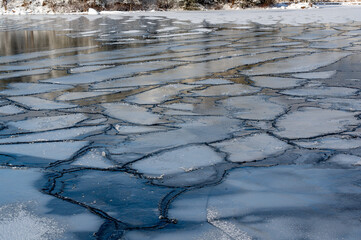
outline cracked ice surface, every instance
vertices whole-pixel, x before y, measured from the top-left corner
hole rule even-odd
[[[170,17],[167,12],[142,12],[89,16],[4,16],[0,20],[0,77],[2,82],[0,88],[0,239],[29,239],[33,240],[66,239],[208,239],[358,239],[360,235],[361,106],[360,55],[360,23],[333,18],[335,22],[326,22],[323,9],[303,10],[307,18],[282,25],[290,12],[254,10],[253,22],[241,21],[231,12],[215,18],[216,12],[208,11],[204,13],[182,12]],[[324,24],[309,21],[316,18]],[[231,23],[220,23],[227,18]],[[336,8],[329,11],[337,15]]]

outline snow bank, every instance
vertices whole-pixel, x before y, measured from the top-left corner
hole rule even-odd
[[[357,22],[361,22],[361,16],[360,11],[361,5],[339,5],[333,6],[327,5],[315,7],[304,3],[300,3],[274,8],[235,10],[222,10],[200,11],[138,11],[134,12],[108,11],[97,12],[91,8],[88,12],[80,13],[72,13],[72,18],[83,16],[87,16],[91,21],[105,15],[110,18],[129,17],[136,19],[142,17],[146,18],[163,17],[185,21],[189,21],[196,24],[206,21],[212,24],[221,24],[225,23],[242,24],[247,24],[252,23],[269,25],[274,24],[300,25],[314,23],[345,23],[353,21]],[[17,7],[10,9],[9,6],[7,12],[2,6],[0,9],[0,15],[47,14],[54,13],[46,6],[42,7],[34,3],[25,7]],[[63,18],[68,18],[70,14],[63,14]],[[61,13],[55,17],[61,16]],[[42,0],[37,0],[37,2]]]

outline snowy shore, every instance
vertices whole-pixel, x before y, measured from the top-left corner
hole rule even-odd
[[[172,19],[177,19],[183,21],[189,21],[196,24],[201,23],[205,21],[211,24],[221,24],[225,23],[240,24],[247,24],[252,23],[268,25],[274,24],[301,25],[313,23],[326,24],[331,23],[338,24],[342,24],[350,22],[361,22],[360,5],[347,6],[340,5],[336,6],[322,6],[305,9],[301,9],[297,7],[287,8],[250,9],[242,10],[222,10],[200,11],[137,11],[133,12],[115,11],[106,11],[98,12],[92,9],[88,12],[84,13],[70,13],[66,14],[62,13],[56,14],[52,13],[46,14],[46,11],[39,8],[35,8],[30,11],[25,11],[18,9],[11,12],[0,9],[0,15],[23,18],[22,15],[26,15],[30,18],[40,18],[44,15],[48,18],[54,16],[55,18],[59,16],[73,20],[82,16],[87,17],[90,21],[105,16],[112,18],[117,18],[120,16],[129,16],[134,18],[149,17],[166,17]]]

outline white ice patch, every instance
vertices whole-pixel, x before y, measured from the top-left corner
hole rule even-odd
[[[291,139],[315,137],[320,135],[332,133],[338,133],[344,131],[348,129],[350,125],[357,125],[361,122],[355,117],[355,113],[346,112],[344,111],[323,109],[319,108],[309,107],[305,107],[299,109],[284,116],[277,120],[276,126],[279,130],[274,133],[282,137]]]
[[[68,85],[64,85],[37,83],[26,83],[20,82],[22,83],[11,83],[8,85],[8,89],[1,91],[0,94],[3,94],[8,96],[12,96],[27,95],[43,93],[57,91],[61,91],[73,88],[73,86]]]
[[[29,143],[49,141],[72,140],[73,140],[87,134],[95,132],[104,131],[107,126],[105,125],[99,125],[101,126],[82,127],[66,129],[56,130],[47,132],[37,133],[22,135],[15,135],[8,138],[2,138],[0,139],[0,143],[14,143],[29,142]]]
[[[40,158],[40,159],[56,161],[61,160],[66,160],[73,156],[79,150],[89,144],[89,142],[83,141],[79,141],[77,142],[56,142],[44,143],[22,144],[0,145],[0,153],[3,154],[16,155],[14,156],[24,158],[33,157]]]
[[[194,86],[191,86],[183,84],[170,84],[172,85],[168,85],[153,89],[128,97],[125,99],[128,103],[129,102],[140,104],[158,104],[168,99],[172,96],[176,95],[183,91],[194,88]]]
[[[60,226],[58,222],[53,219],[46,217],[37,216],[37,215],[29,211],[21,204],[8,204],[10,205],[0,206],[0,239],[7,240],[43,240],[60,239],[62,236],[65,230]]]
[[[72,108],[77,107],[77,105],[66,103],[62,103],[48,100],[30,96],[22,96],[20,97],[14,97],[8,98],[11,100],[17,102],[34,110],[48,110],[57,109]]]
[[[251,161],[260,160],[273,155],[281,153],[286,150],[290,146],[288,144],[266,134],[257,134],[251,136],[236,138],[218,143],[212,144],[214,146],[218,148],[222,151],[226,152],[230,154],[229,160],[233,162],[247,162]]]
[[[305,148],[316,149],[336,149],[340,150],[345,149],[349,149],[361,147],[361,138],[355,138],[348,136],[328,136],[320,138],[319,138],[307,141],[294,141],[294,143],[300,146]]]
[[[147,108],[134,105],[132,105],[124,103],[106,103],[101,105],[106,109],[105,113],[114,118],[128,122],[139,124],[150,125],[162,122],[160,118],[161,116],[153,113],[148,110]]]
[[[104,91],[100,92],[69,92],[65,93],[60,96],[56,98],[56,100],[63,101],[68,101],[77,100],[81,99],[88,98],[96,97],[105,95],[114,94],[114,92],[112,91]]]
[[[333,77],[336,73],[336,71],[324,71],[322,72],[313,72],[307,73],[293,74],[292,76],[297,78],[310,79],[327,79]]]
[[[279,115],[285,111],[285,107],[279,104],[273,103],[275,102],[270,101],[270,98],[262,96],[257,95],[255,96],[247,96],[233,97],[220,101],[229,111],[231,115],[237,118],[245,119],[258,120],[272,120],[278,115]]]
[[[218,219],[219,215],[218,211],[214,208],[212,209],[208,208],[207,211],[207,221],[214,226],[218,228],[229,236],[232,238],[230,239],[239,240],[251,240],[254,239],[250,236],[244,231],[230,221]]]
[[[0,107],[0,114],[8,115],[12,115],[22,113],[24,112],[24,109],[18,107],[13,105],[8,105]]]
[[[334,97],[345,97],[355,95],[358,91],[357,89],[341,87],[326,87],[322,86],[320,87],[306,87],[288,90],[281,91],[280,93],[282,94],[294,96],[316,97],[325,97],[329,96]]]
[[[112,165],[109,160],[104,156],[106,154],[105,153],[95,149],[91,149],[93,150],[89,151],[84,155],[76,159],[71,165],[76,165],[84,167],[101,168],[108,168],[113,167],[113,163]]]
[[[213,165],[222,162],[223,158],[211,148],[207,146],[200,145],[198,146],[189,146],[180,148],[173,150],[168,151],[163,153],[146,158],[132,164],[132,168],[133,168],[144,174],[152,176],[158,176],[183,172],[189,172],[201,167]]]
[[[211,86],[203,90],[196,91],[192,91],[191,96],[203,96],[207,97],[220,96],[236,96],[250,94],[255,93],[260,91],[260,89],[258,88],[247,85],[241,84],[234,84],[230,85],[223,85]]]
[[[65,128],[73,126],[77,123],[87,119],[87,118],[84,114],[78,113],[80,114],[73,114],[56,116],[46,117],[40,117],[14,122],[9,122],[8,125],[24,130],[31,131],[31,132],[40,131],[44,131],[58,129]]]
[[[361,157],[353,155],[345,154],[338,154],[333,156],[327,161],[332,162],[342,165],[349,166],[361,166]]]
[[[299,86],[305,82],[305,80],[302,80],[294,78],[271,77],[265,76],[260,76],[258,77],[252,77],[251,80],[254,81],[255,86],[262,87],[270,88],[275,89],[279,89],[290,88]]]
[[[275,74],[311,71],[331,64],[338,61],[343,58],[350,55],[349,53],[333,52],[322,52],[320,53],[314,53],[309,55],[299,56],[264,64],[253,68],[249,70],[243,71],[244,74],[249,75],[258,75]]]

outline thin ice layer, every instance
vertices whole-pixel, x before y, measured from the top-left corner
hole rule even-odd
[[[82,127],[56,130],[45,132],[28,134],[24,135],[14,135],[8,138],[1,138],[0,143],[18,143],[27,142],[31,143],[38,142],[52,141],[69,140],[73,140],[81,138],[92,133],[98,133],[104,131],[107,126],[105,125],[100,125],[98,126]]]
[[[323,52],[319,53],[314,53],[307,55],[292,57],[274,62],[268,63],[262,64],[264,65],[257,66],[249,70],[243,71],[244,74],[249,75],[258,75],[275,74],[311,71],[331,64],[338,61],[343,58],[350,55],[349,53],[335,52]]]
[[[309,138],[331,133],[337,133],[348,130],[351,125],[357,125],[361,123],[357,118],[354,113],[336,110],[323,109],[319,108],[309,107],[305,107],[297,110],[281,117],[281,118],[277,120],[276,125],[277,129],[274,133],[282,137],[291,139],[304,138]]]
[[[100,210],[112,217],[131,226],[155,226],[159,221],[159,217],[160,213],[158,209],[160,200],[171,190],[167,188],[161,188],[147,184],[146,180],[138,178],[124,172],[87,170],[65,174],[60,178],[56,180],[58,187],[52,191],[64,197],[73,199],[86,205]],[[61,187],[61,182],[64,182],[64,188]]]
[[[347,154],[337,154],[333,156],[326,162],[332,162],[340,165],[349,166],[361,166],[361,157],[359,156]]]
[[[112,68],[105,69],[94,72],[86,73],[81,73],[47,80],[43,80],[42,82],[64,84],[83,84],[99,82],[110,79],[114,78],[118,78],[127,77],[134,74],[139,73],[151,71],[166,68],[177,65],[177,62],[163,61],[159,61],[155,62],[137,63],[134,64],[122,65]]]
[[[183,91],[184,91],[195,87],[187,85],[183,84],[171,84],[169,85],[168,85],[153,89],[128,97],[126,100],[128,102],[140,104],[158,104],[168,99],[174,95],[176,95]]]
[[[268,99],[270,98],[259,95],[254,96],[247,96],[233,97],[220,101],[228,110],[231,115],[237,118],[245,119],[260,120],[271,120],[284,112],[286,108],[280,104],[276,104]]]
[[[202,96],[206,97],[221,96],[236,96],[250,94],[255,93],[260,91],[260,89],[258,88],[247,85],[241,84],[233,84],[231,85],[221,85],[211,86],[203,90],[196,91],[192,91],[191,95],[194,96]]]
[[[297,96],[314,97],[323,97],[327,96],[336,97],[345,97],[355,95],[358,91],[358,89],[349,88],[341,87],[326,87],[320,86],[322,87],[306,87],[288,90],[281,91],[280,93],[287,95]]]
[[[188,146],[164,152],[160,154],[151,156],[136,162],[131,167],[142,173],[149,176],[158,176],[183,172],[189,172],[201,167],[213,165],[222,162],[223,158],[211,148],[207,146],[201,145],[196,145],[192,146]]]
[[[336,71],[324,71],[322,72],[313,72],[307,73],[293,74],[292,76],[297,78],[310,79],[327,79],[333,77],[336,73]]]
[[[240,168],[229,172],[220,184],[201,188],[186,192],[173,201],[169,209],[169,217],[177,219],[182,228],[193,234],[186,239],[199,239],[192,231],[192,225],[213,223],[227,232],[229,236],[239,236],[244,233],[243,238],[234,237],[230,239],[246,239],[246,235],[253,239],[306,239],[310,238],[329,239],[339,239],[346,236],[350,239],[358,238],[361,233],[359,226],[359,210],[354,211],[359,202],[361,190],[354,180],[359,178],[359,171],[351,169],[332,169],[312,168],[312,166],[280,166],[276,167]],[[168,236],[167,233],[172,229],[158,230],[153,236],[157,239]]]
[[[77,114],[72,114],[56,116],[31,118],[31,119],[13,122],[9,122],[8,125],[14,127],[24,130],[33,132],[38,131],[44,131],[58,129],[65,128],[73,126],[79,122],[83,121],[84,120],[88,118],[83,114],[79,113]]]
[[[184,123],[176,124],[174,130],[163,132],[157,132],[139,136],[132,138],[131,141],[114,146],[108,149],[113,153],[148,153],[155,152],[162,149],[172,148],[188,144],[210,142],[220,140],[229,137],[231,132],[239,130],[240,121],[235,119],[230,119],[224,116],[214,117],[196,116],[198,117],[184,117]]]
[[[8,115],[12,115],[22,113],[24,112],[24,109],[18,107],[13,105],[8,105],[0,107],[0,114]]]
[[[305,82],[306,81],[294,78],[272,77],[266,76],[259,76],[257,77],[252,77],[251,79],[254,83],[255,86],[262,87],[270,88],[275,89],[279,89],[290,88],[299,86]]]
[[[117,119],[132,123],[147,125],[150,125],[158,123],[163,121],[160,118],[161,116],[150,112],[147,108],[129,104],[125,103],[106,103],[101,105],[106,109],[105,112],[108,115]]]
[[[72,108],[77,107],[77,105],[66,103],[57,102],[39,98],[30,96],[22,96],[20,97],[14,97],[8,98],[11,100],[17,102],[34,110],[50,110],[57,109]]]
[[[345,136],[328,136],[311,140],[307,141],[294,141],[294,143],[300,146],[305,148],[316,149],[336,149],[340,150],[345,149],[349,149],[361,147],[361,138],[355,138],[348,136],[343,135]]]
[[[233,162],[246,162],[258,160],[261,160],[269,156],[281,153],[287,149],[289,145],[267,134],[257,134],[242,138],[242,137],[224,141],[212,145],[218,148],[222,151],[230,154],[229,160]]]
[[[27,95],[43,93],[57,91],[61,91],[69,89],[73,87],[74,86],[66,85],[51,84],[41,83],[29,83],[22,82],[18,83],[10,83],[7,87],[9,88],[0,92],[0,93],[8,96],[12,96]]]
[[[15,160],[11,161],[11,164],[17,165],[38,166],[45,166],[52,162],[68,160],[76,153],[81,149],[90,143],[86,141],[77,141],[75,142],[56,142],[25,144],[18,144],[0,145],[0,154],[6,154],[11,156],[15,158]]]
[[[106,95],[113,94],[116,92],[110,91],[103,91],[101,92],[68,92],[63,94],[56,98],[56,100],[63,101],[68,101],[77,100],[85,98],[89,98],[94,97]]]

